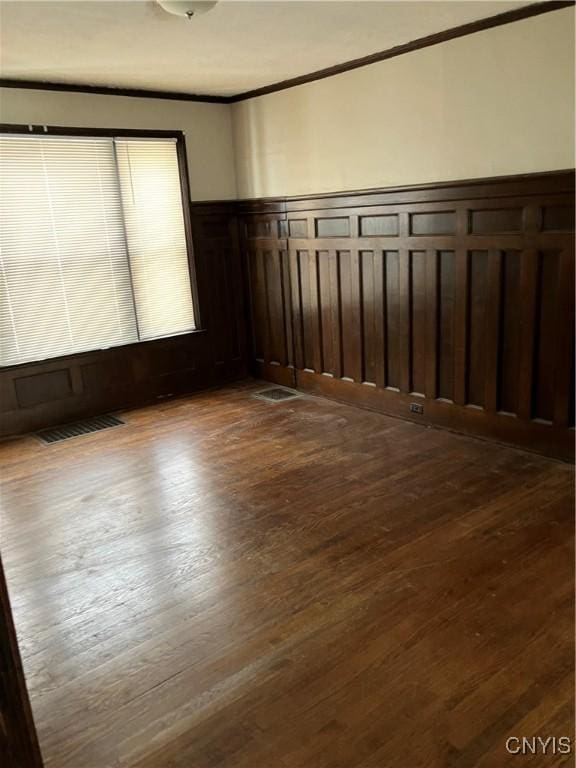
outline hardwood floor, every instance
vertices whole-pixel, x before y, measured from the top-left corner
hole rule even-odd
[[[46,447],[28,438],[2,444],[2,552],[41,746],[48,768],[497,768],[522,764],[522,757],[507,755],[504,744],[509,736],[574,736],[573,537],[573,473],[570,465],[321,399],[305,398],[270,405],[250,395],[259,386],[251,382],[128,413],[126,426]],[[524,760],[540,766],[571,765],[573,755],[549,754]]]

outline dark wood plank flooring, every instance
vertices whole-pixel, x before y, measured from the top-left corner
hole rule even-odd
[[[250,397],[257,385],[251,382],[127,413],[128,425],[45,448],[29,437],[1,445],[2,552],[34,711],[46,765],[51,768],[495,768],[523,763],[504,751],[508,736],[574,736],[573,671],[573,474],[570,465],[313,397],[271,404]],[[573,756],[539,757],[538,766],[569,765]]]

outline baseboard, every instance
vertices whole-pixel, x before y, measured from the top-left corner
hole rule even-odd
[[[295,369],[291,366],[284,366],[277,364],[263,362],[265,361],[258,360],[251,362],[251,372],[254,377],[275,383],[279,385],[292,388],[296,388],[296,376]]]
[[[247,370],[243,360],[228,362],[220,366],[207,367],[194,371],[180,371],[157,377],[144,382],[132,382],[90,395],[82,395],[58,401],[41,404],[35,407],[11,411],[0,414],[0,441],[36,431],[42,429],[110,412],[129,411],[149,406],[159,402],[182,397],[238,381],[246,378]]]
[[[574,430],[561,429],[538,421],[527,422],[510,415],[499,413],[489,414],[484,409],[468,406],[462,406],[446,401],[429,399],[421,396],[403,393],[367,384],[360,384],[305,370],[296,370],[296,388],[302,391],[372,410],[416,423],[443,428],[468,435],[487,439],[565,461],[572,461],[574,457]],[[261,365],[258,377],[278,383],[286,383],[293,374],[293,368]],[[421,405],[425,411],[421,415],[412,413],[409,406],[414,403]]]

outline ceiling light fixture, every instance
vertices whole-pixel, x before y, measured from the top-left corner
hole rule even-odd
[[[196,16],[201,15],[211,10],[217,4],[217,0],[202,0],[198,1],[178,0],[155,0],[165,11],[171,14],[191,19]]]

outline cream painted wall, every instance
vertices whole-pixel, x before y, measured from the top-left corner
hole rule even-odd
[[[569,8],[471,35],[317,82],[233,105],[237,178],[239,197],[263,197],[339,191],[574,168],[574,8]]]
[[[90,127],[183,130],[186,135],[192,200],[278,196],[339,191],[561,169],[574,166],[574,8],[570,8],[468,36],[317,82],[232,105],[224,105],[100,95],[0,88],[0,122]]]
[[[82,127],[175,130],[181,130],[185,133],[190,179],[190,192],[192,200],[231,199],[236,198],[236,187],[230,105],[89,94],[57,92],[22,89],[0,88],[0,122],[7,123]]]

